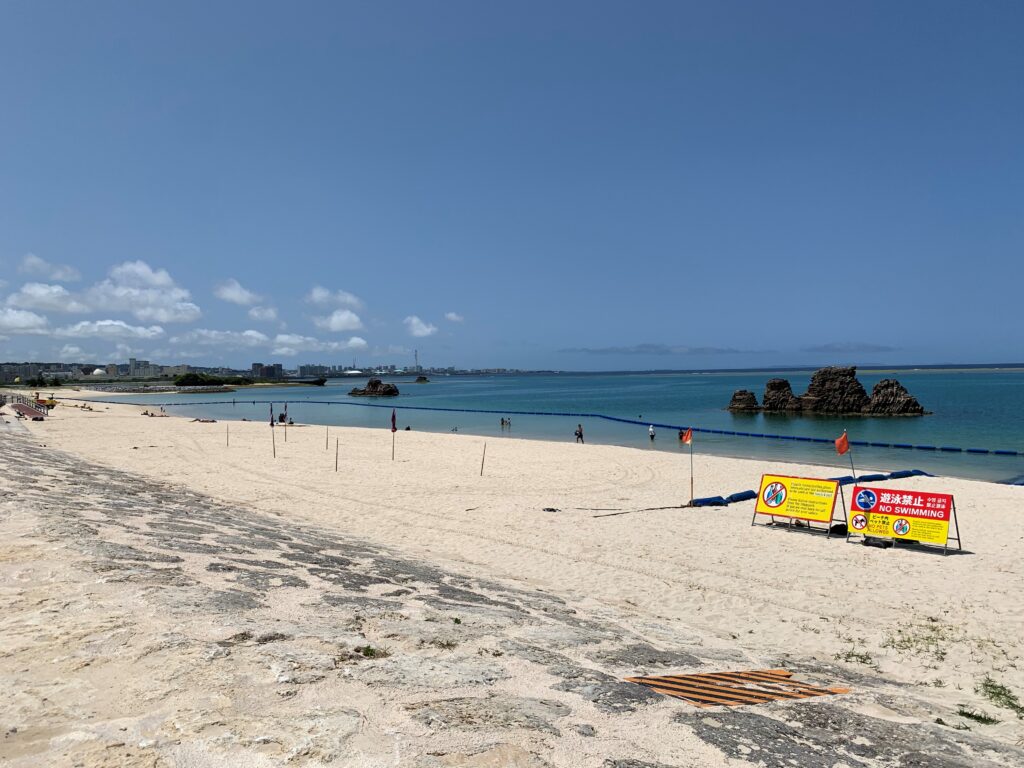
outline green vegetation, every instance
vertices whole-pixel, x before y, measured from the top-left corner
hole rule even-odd
[[[958,633],[955,627],[945,624],[930,616],[926,624],[915,624],[909,623],[896,627],[895,633],[888,635],[883,639],[881,644],[883,648],[891,648],[896,651],[905,651],[926,656],[930,656],[937,661],[943,661],[946,657],[946,650],[944,646],[957,638]]]
[[[179,376],[174,379],[175,386],[183,387],[190,386],[213,386],[236,385],[244,385],[251,384],[253,380],[242,377],[221,377],[194,372],[190,372]]]
[[[386,648],[376,648],[370,645],[355,647],[355,653],[359,654],[366,658],[386,658],[392,655],[390,649]]]
[[[991,725],[999,723],[1001,721],[977,710],[969,709],[962,705],[957,709],[957,714],[963,717],[984,725]]]
[[[837,653],[833,656],[837,660],[858,663],[873,667],[877,667],[870,654],[865,651],[858,651],[854,649],[850,649],[841,653]]]
[[[59,378],[55,377],[49,381],[43,376],[41,375],[34,378],[29,378],[25,383],[26,387],[51,388],[60,387],[62,384]]]
[[[987,673],[975,690],[990,701],[996,706],[1013,711],[1019,718],[1024,718],[1024,709],[1017,697],[1009,688],[993,680]]]

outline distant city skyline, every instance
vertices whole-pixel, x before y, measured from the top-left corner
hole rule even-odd
[[[246,370],[252,362],[374,366],[386,363],[440,367],[584,371],[772,368],[834,364],[911,365],[1024,361],[1018,292],[1024,277],[1024,103],[1019,94],[1024,67],[1024,5],[1009,2],[839,5],[798,3],[574,2],[515,5],[310,2],[284,13],[273,3],[140,5],[117,0],[96,6],[67,2],[7,6],[0,38],[0,360],[109,363],[130,358]]]

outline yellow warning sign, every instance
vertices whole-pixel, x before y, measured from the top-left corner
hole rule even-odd
[[[828,524],[832,522],[838,487],[838,481],[818,479],[771,475],[765,474],[762,478],[754,513],[791,518]]]
[[[930,492],[872,488],[857,486],[853,492],[853,502],[851,506],[850,532],[867,536],[906,539],[945,546],[949,539],[949,527],[953,505],[952,495]]]

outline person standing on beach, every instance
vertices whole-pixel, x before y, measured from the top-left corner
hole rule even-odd
[[[576,442],[579,443],[584,443],[583,430],[582,425],[579,423],[575,432]]]
[[[649,438],[652,443],[655,439],[655,429],[653,425],[649,425]]]

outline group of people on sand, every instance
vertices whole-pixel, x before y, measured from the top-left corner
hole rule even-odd
[[[167,417],[163,407],[160,407],[160,413],[144,410],[140,415],[151,417]]]

